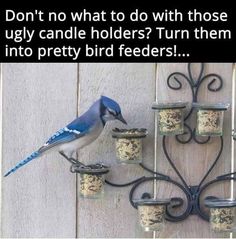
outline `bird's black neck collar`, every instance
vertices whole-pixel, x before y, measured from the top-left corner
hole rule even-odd
[[[105,115],[106,109],[101,100],[100,102],[100,118],[102,122],[103,126],[104,127],[106,123],[106,122],[103,117]]]

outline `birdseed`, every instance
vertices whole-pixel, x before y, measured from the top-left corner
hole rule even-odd
[[[231,231],[233,229],[235,217],[235,208],[231,207],[232,208],[211,208],[210,211],[210,220],[212,229],[217,232]]]
[[[117,138],[116,141],[116,154],[117,158],[121,161],[141,161],[142,157],[142,139],[138,138]]]
[[[160,134],[164,135],[169,134],[182,134],[184,133],[183,122],[183,110],[181,109],[162,109],[160,110],[159,111],[159,128]]]
[[[138,208],[140,224],[142,227],[152,229],[157,229],[160,227],[164,220],[166,206],[164,205],[139,205]]]
[[[103,175],[84,174],[83,174],[81,174],[80,187],[80,194],[85,197],[92,197],[97,195],[98,194],[102,193],[103,189],[104,182],[104,178]]]
[[[223,129],[222,130],[223,124],[223,116],[224,112],[223,111],[205,110],[199,110],[197,113],[197,134],[202,135],[222,135]]]

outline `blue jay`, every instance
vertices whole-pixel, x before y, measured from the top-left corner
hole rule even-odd
[[[77,118],[65,127],[56,132],[53,136],[51,136],[45,144],[36,151],[32,153],[29,157],[21,161],[13,168],[4,175],[5,177],[14,172],[18,169],[34,159],[38,158],[48,152],[52,150],[56,150],[63,156],[67,159],[72,159],[72,155],[79,149],[91,143],[98,138],[102,131],[107,121],[114,120],[118,120],[126,124],[127,124],[121,113],[121,109],[118,103],[111,99],[105,96],[101,96],[84,114]],[[78,162],[77,159],[73,161]]]

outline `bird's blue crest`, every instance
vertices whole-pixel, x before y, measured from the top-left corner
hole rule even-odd
[[[105,96],[101,96],[101,100],[103,104],[106,108],[109,108],[113,110],[118,114],[122,113],[121,112],[121,109],[118,103],[110,98]]]

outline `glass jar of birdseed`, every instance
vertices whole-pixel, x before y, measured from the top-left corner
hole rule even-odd
[[[202,104],[194,103],[193,106],[197,111],[197,118],[196,135],[203,136],[222,136],[223,134],[224,111],[228,109],[229,105],[230,104]]]
[[[109,172],[109,168],[107,166],[100,164],[95,164],[97,165],[80,166],[77,170],[77,171],[80,175],[80,185],[79,189],[80,195],[83,198],[91,198],[96,199],[94,198],[99,198],[104,194],[105,174]]]
[[[166,200],[146,199],[135,200],[134,202],[137,207],[138,211],[139,219],[139,223],[141,227],[145,231],[161,231],[163,228],[165,220],[166,210],[167,205],[170,203],[170,200]]]
[[[235,231],[236,215],[236,200],[232,199],[210,199],[205,201],[205,205],[209,208],[210,208],[210,219],[211,229],[215,232],[230,232]]]
[[[176,135],[183,134],[184,132],[184,109],[186,108],[187,104],[187,103],[180,102],[176,103],[154,103],[151,108],[158,111],[158,122],[159,134],[162,135]]]
[[[145,129],[139,129],[135,128],[131,129],[120,129],[116,128],[112,130],[112,137],[115,138],[116,156],[118,162],[121,163],[126,163],[130,164],[141,163],[142,161],[142,139],[147,136],[147,130]]]

